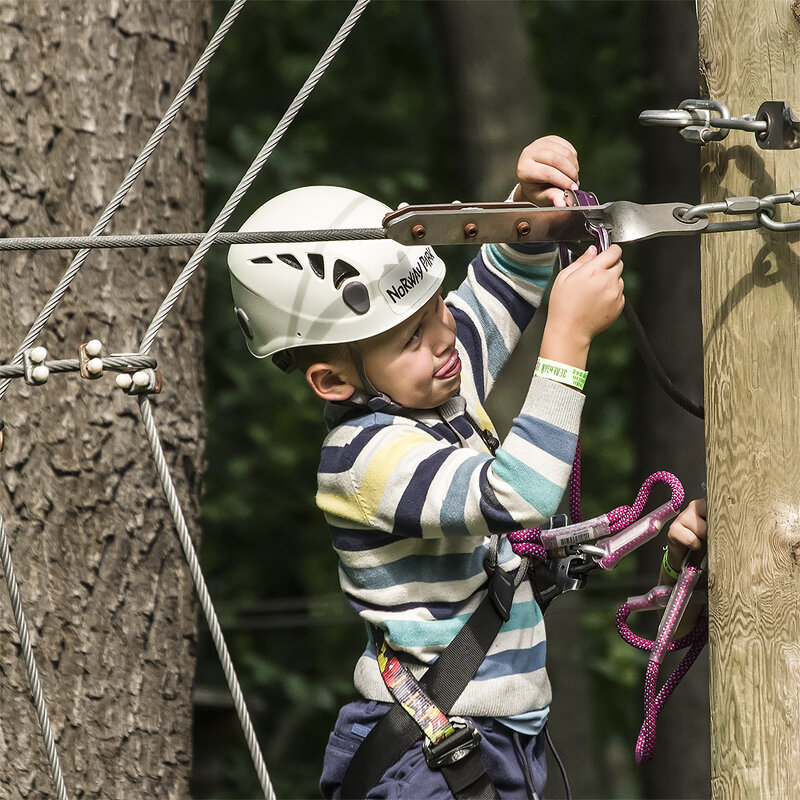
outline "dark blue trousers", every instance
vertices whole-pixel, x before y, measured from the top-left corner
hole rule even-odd
[[[503,800],[538,800],[542,799],[546,778],[546,762],[543,736],[527,736],[513,731],[496,720],[478,717],[470,719],[482,735],[481,754],[489,777]],[[347,767],[357,748],[374,725],[390,709],[390,704],[373,701],[357,701],[343,707],[329,740],[325,755],[320,787],[324,798],[340,798],[340,786]],[[367,793],[366,798],[373,800],[452,800],[452,796],[441,773],[429,767],[424,758],[421,741],[410,748],[400,760],[386,771],[380,783]]]

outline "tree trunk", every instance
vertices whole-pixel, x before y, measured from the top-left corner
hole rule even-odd
[[[800,796],[800,694],[797,690],[800,623],[798,554],[800,493],[797,444],[800,440],[798,333],[800,273],[796,235],[759,230],[702,237],[702,266],[710,549],[710,647],[712,796],[716,798],[787,798]],[[800,103],[800,13],[797,2],[786,0],[705,0],[699,3],[700,65],[711,98],[726,103],[734,117],[756,112],[763,100],[787,101],[796,112]],[[733,131],[724,141],[707,145],[703,153],[703,202],[743,195],[763,196],[800,186],[798,151],[760,150],[752,133]],[[777,213],[780,219],[798,219],[790,205]]]
[[[196,625],[193,588],[146,444],[135,399],[120,393],[111,375],[92,382],[73,373],[53,376],[40,388],[14,380],[0,408],[6,435],[0,501],[69,796],[89,798],[187,797],[191,757],[191,703]],[[0,2],[0,55],[0,236],[88,234],[194,63],[207,37],[207,4],[132,0],[128,2]],[[108,353],[135,352],[147,324],[190,253],[185,248],[93,252],[39,340],[54,358],[76,358],[80,343],[99,338]],[[202,288],[199,281],[190,286],[153,349],[165,382],[153,408],[190,526],[197,531],[204,434],[200,325]],[[197,231],[202,222],[204,92],[191,98],[110,227],[117,232]],[[0,795],[13,799],[55,796],[5,589],[0,597]],[[40,252],[4,255],[0,275],[2,363],[7,363],[75,253]]]
[[[645,327],[668,375],[682,391],[698,402],[702,399],[702,346],[700,300],[699,238],[689,236],[660,238],[639,245],[641,283],[636,305]],[[708,658],[705,650],[665,707],[658,724],[658,742],[652,762],[642,770],[647,798],[704,798],[710,793],[710,770],[708,744]],[[641,374],[637,415],[637,468],[640,478],[662,468],[671,471],[682,481],[690,499],[701,495],[705,469],[703,423],[669,400],[639,361]],[[698,97],[697,62],[697,26],[694,0],[654,4],[648,15],[650,71],[657,83],[647,99],[646,108],[675,108],[683,99]],[[644,202],[699,201],[699,148],[683,140],[674,129],[642,127],[645,174]],[[664,539],[663,535],[642,550],[639,560],[644,578],[655,582]],[[662,679],[667,677],[683,653],[669,656],[662,669]],[[655,629],[655,619],[650,619],[651,631]],[[678,762],[682,769],[671,768]]]

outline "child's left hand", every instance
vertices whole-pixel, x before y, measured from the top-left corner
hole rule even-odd
[[[668,531],[668,562],[673,569],[679,571],[686,554],[690,550],[699,553],[704,553],[707,547],[707,505],[704,497],[692,501],[675,519],[671,524]]]
[[[557,135],[548,135],[534,141],[523,150],[517,163],[517,176],[519,183],[514,195],[514,201],[527,201],[539,206],[551,206],[564,207],[568,204],[563,191],[578,189],[579,168],[577,152],[571,143]]]

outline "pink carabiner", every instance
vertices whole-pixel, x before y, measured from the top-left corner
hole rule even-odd
[[[610,570],[614,568],[620,559],[645,543],[657,535],[665,523],[676,515],[677,510],[671,500],[617,533],[597,543],[597,547],[606,552],[604,556],[594,556],[593,560],[604,570]]]

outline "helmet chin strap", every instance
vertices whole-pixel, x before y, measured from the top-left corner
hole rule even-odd
[[[402,406],[394,401],[386,394],[376,389],[366,374],[362,355],[360,349],[356,343],[350,342],[348,348],[360,379],[365,390],[356,389],[347,402],[357,407],[366,408],[372,411],[385,411],[389,413],[399,413],[404,410]]]

